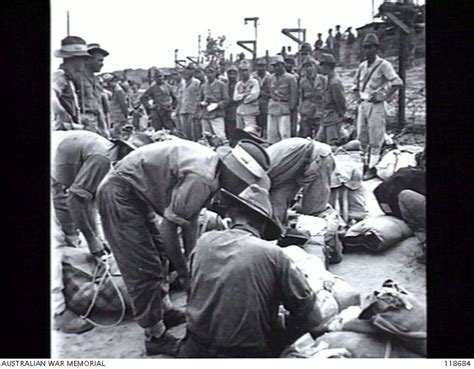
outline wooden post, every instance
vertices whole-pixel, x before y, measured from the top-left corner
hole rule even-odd
[[[407,54],[407,41],[408,37],[402,29],[399,29],[399,75],[403,82],[403,86],[399,89],[398,96],[398,126],[401,130],[405,124],[405,93],[406,89],[405,86],[406,76]]]
[[[67,36],[71,35],[70,34],[70,18],[69,11],[67,11]]]

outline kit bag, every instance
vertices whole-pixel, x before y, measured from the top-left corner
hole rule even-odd
[[[363,247],[374,252],[379,252],[385,250],[403,240],[409,237],[413,236],[413,232],[403,220],[392,216],[385,215],[382,215],[370,218],[367,218],[362,221],[351,226],[344,236],[343,241],[345,247]]]
[[[386,153],[379,162],[376,167],[377,176],[383,180],[387,180],[389,178],[398,170],[402,168],[409,167],[415,167],[417,163],[415,157],[416,152],[410,150],[404,149],[395,149]]]
[[[106,262],[100,262],[92,255],[86,249],[67,247],[63,255],[62,265],[63,271],[63,281],[64,287],[63,291],[65,298],[67,307],[77,314],[95,325],[105,327],[114,326],[118,324],[128,315],[132,312],[131,301],[115,260],[111,254]],[[106,326],[98,323],[99,318],[102,321],[107,321]],[[112,316],[113,323],[110,322]]]
[[[388,215],[392,215],[398,218],[402,219],[401,212],[398,203],[398,196],[400,192],[406,189],[412,190],[421,194],[426,195],[426,190],[425,171],[421,169],[408,167],[400,169],[392,176],[375,188],[373,192],[383,212]]]

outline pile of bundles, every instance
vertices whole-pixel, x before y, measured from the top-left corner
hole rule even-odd
[[[309,334],[302,337],[281,356],[287,358],[339,358],[343,357],[364,358],[417,358],[426,357],[426,311],[424,303],[392,281],[388,280],[383,283],[381,291],[375,291],[366,297],[361,306],[350,306],[338,314],[324,321],[318,328],[320,335],[317,339],[313,340]]]
[[[361,175],[361,170],[354,164],[358,158],[357,144],[353,144],[354,150],[350,152],[346,149],[335,153],[336,168],[333,180],[333,186],[340,184],[340,187],[335,187],[332,191],[336,190],[344,194],[342,203],[347,205],[342,206],[342,216],[359,222],[352,225],[342,237],[342,241],[346,251],[361,248],[374,252],[381,252],[414,235],[413,231],[405,222],[400,211],[398,195],[405,189],[409,189],[425,195],[425,171],[419,168],[419,159],[423,149],[417,146],[389,149],[377,165],[377,175],[385,181],[374,189],[374,194],[381,208],[385,215],[364,218],[363,213],[365,209],[365,197],[363,193],[358,194],[353,190],[347,189],[341,190],[344,186],[356,188]],[[357,215],[350,209],[359,206]],[[360,187],[357,191],[364,191]],[[357,203],[358,198],[363,199]],[[394,143],[391,147],[397,147]]]

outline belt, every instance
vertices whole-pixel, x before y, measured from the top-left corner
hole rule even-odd
[[[284,102],[288,103],[290,101],[281,99],[276,99],[272,98],[271,100],[275,101],[276,102]]]
[[[99,111],[95,111],[87,110],[82,114],[89,114],[98,115],[100,114]]]

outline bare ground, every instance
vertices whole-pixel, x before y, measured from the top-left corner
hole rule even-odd
[[[370,293],[375,289],[379,289],[384,281],[389,278],[395,281],[411,292],[418,295],[420,299],[426,299],[426,285],[425,266],[416,261],[416,256],[421,252],[416,237],[411,237],[383,253],[375,254],[364,252],[345,254],[342,263],[330,267],[331,272],[340,276],[360,290],[363,297]],[[145,358],[143,330],[135,323],[129,319],[115,328],[94,328],[93,330],[80,335],[72,334],[65,334],[58,331],[52,331],[52,357],[60,358]],[[371,191],[379,184],[380,180],[374,179],[364,183],[367,193],[369,211],[371,215],[377,215],[382,213]],[[183,292],[177,292],[170,296],[177,307],[185,307],[185,296]],[[171,333],[179,337],[183,337],[185,330],[184,325],[172,329]],[[156,356],[157,359],[165,356]]]

